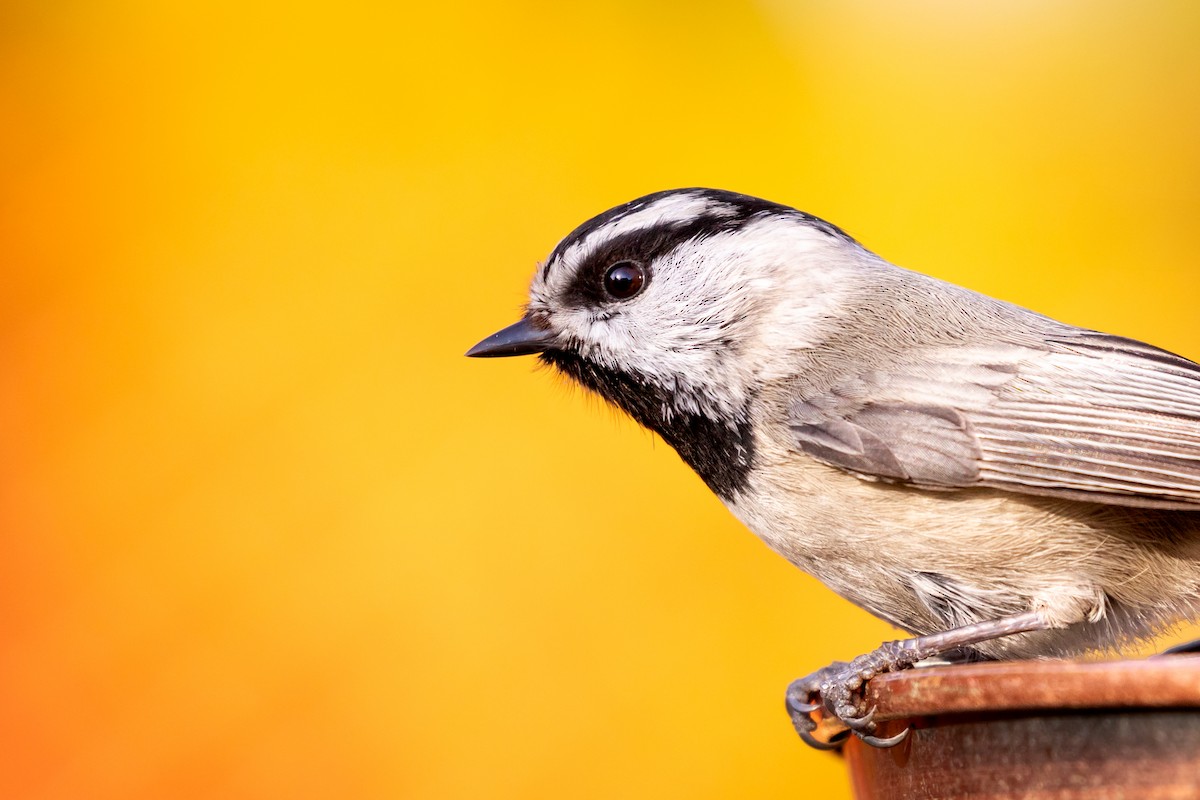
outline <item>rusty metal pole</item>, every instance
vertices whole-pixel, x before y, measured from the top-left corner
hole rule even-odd
[[[909,739],[893,749],[874,749],[852,738],[843,750],[857,800],[1000,800],[1010,798],[1042,800],[1200,800],[1200,655],[1176,655],[1137,661],[1090,663],[1043,661],[974,664],[913,670],[877,677],[868,686],[869,701],[876,705],[881,737],[911,725]]]

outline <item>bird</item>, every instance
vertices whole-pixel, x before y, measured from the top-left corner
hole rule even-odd
[[[796,680],[786,690],[787,709],[800,737],[817,748],[836,745],[815,736],[813,711],[838,720],[870,746],[893,747],[908,733],[882,738],[863,697],[865,682],[945,652],[983,659],[1069,657],[1092,651],[1116,651],[1200,616],[1200,364],[1143,342],[1059,322],[1041,314],[887,262],[832,223],[789,206],[723,189],[687,188],[651,193],[605,211],[573,229],[535,270],[522,319],[470,348],[472,358],[533,355],[618,408],[665,440],[741,522],[776,552],[840,596],[912,636]]]

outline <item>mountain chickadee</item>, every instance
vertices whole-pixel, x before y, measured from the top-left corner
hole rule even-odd
[[[1200,614],[1200,365],[1140,342],[1067,325],[1013,305],[889,264],[830,223],[786,206],[727,191],[694,188],[660,192],[618,206],[582,224],[558,244],[534,276],[524,319],[475,345],[469,357],[535,354],[662,436],[744,524],[780,554],[850,601],[918,638],[885,643],[876,651],[797,680],[787,690],[788,707],[800,736],[820,747],[810,713],[821,707],[871,745],[890,746],[905,737],[878,738],[861,687],[871,677],[953,649],[988,658],[1059,656],[1123,645]]]

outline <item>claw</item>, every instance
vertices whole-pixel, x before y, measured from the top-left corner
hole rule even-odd
[[[907,733],[889,739],[873,736],[877,728],[874,720],[876,708],[867,709],[863,696],[866,682],[880,671],[863,656],[851,663],[837,662],[804,678],[793,681],[785,694],[786,706],[797,733],[806,744],[820,750],[838,749],[846,737],[852,733],[867,743],[877,747],[889,747],[902,742]],[[812,734],[818,727],[818,722],[809,715],[816,711],[825,719],[837,720],[846,726],[827,741],[822,741]]]
[[[798,735],[806,745],[818,750],[837,750],[840,746],[842,741],[823,741],[815,737],[812,732],[817,728],[817,723],[807,714],[811,711],[817,710],[818,706],[810,704],[792,703],[790,697],[787,704],[790,713],[794,708],[797,712],[791,714],[792,723]],[[807,711],[801,710],[810,705]]]
[[[793,714],[808,714],[822,707],[820,703],[801,703],[789,697],[786,700],[786,706],[789,712]]]
[[[906,727],[902,732],[891,737],[883,738],[870,735],[859,735],[859,737],[864,743],[873,747],[884,749],[893,747],[904,741],[908,736],[912,727]]]
[[[876,711],[876,707],[872,707],[866,714],[860,717],[842,717],[842,722],[856,732],[869,731],[874,731],[873,719]]]
[[[830,751],[839,749],[842,743],[840,740],[836,741],[824,742],[813,736],[811,732],[797,728],[797,733],[804,743],[817,750]]]

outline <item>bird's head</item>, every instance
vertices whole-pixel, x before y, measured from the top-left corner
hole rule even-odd
[[[477,344],[468,356],[508,356],[534,353],[658,431],[676,416],[700,415],[713,420],[736,420],[762,380],[768,379],[784,351],[818,342],[839,293],[838,265],[860,249],[841,229],[795,209],[738,193],[707,189],[681,189],[651,194],[612,209],[580,225],[558,244],[534,277],[524,319]]]

